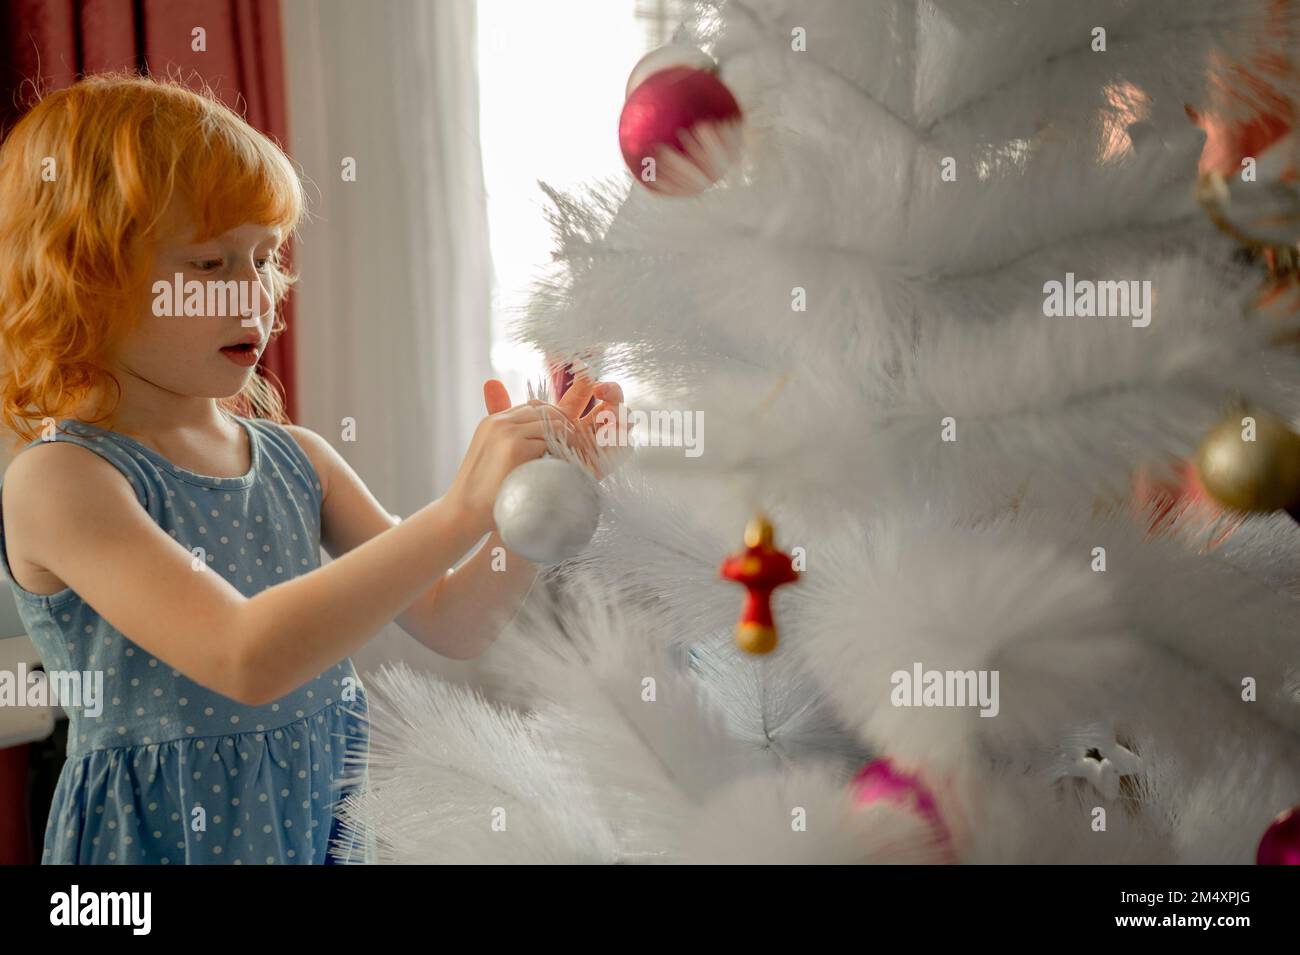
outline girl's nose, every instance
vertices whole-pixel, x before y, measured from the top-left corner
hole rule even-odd
[[[251,262],[241,267],[237,278],[241,285],[240,312],[241,324],[252,328],[264,317],[273,312],[274,302],[267,278]]]

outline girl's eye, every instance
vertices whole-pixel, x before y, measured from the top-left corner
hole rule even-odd
[[[264,258],[255,260],[255,266],[259,272],[265,272],[270,268],[272,263],[270,258]]]
[[[222,265],[222,260],[218,259],[210,259],[206,260],[196,260],[189,263],[199,271],[214,271]]]

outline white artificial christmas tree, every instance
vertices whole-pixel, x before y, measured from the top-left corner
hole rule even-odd
[[[713,187],[689,198],[663,196],[626,178],[554,198],[559,272],[540,285],[523,337],[550,355],[584,357],[604,381],[633,376],[650,395],[642,405],[700,416],[702,454],[675,447],[636,447],[601,484],[603,519],[591,546],[540,583],[491,653],[494,699],[400,669],[373,682],[370,786],[346,810],[381,862],[1250,862],[1271,819],[1300,800],[1300,525],[1283,511],[1251,515],[1217,547],[1196,520],[1157,534],[1131,504],[1135,479],[1189,458],[1235,398],[1295,422],[1300,416],[1300,360],[1273,340],[1296,323],[1297,310],[1255,308],[1263,277],[1198,205],[1194,188],[1204,136],[1184,107],[1206,105],[1213,66],[1284,52],[1297,22],[1272,2],[1200,0],[726,0],[702,5],[675,38],[709,52],[744,113],[744,155]],[[801,577],[772,595],[781,643],[766,656],[738,651],[734,635],[744,590],[718,574],[757,512],[771,518],[777,548],[797,555]],[[997,674],[991,705],[931,705],[901,677],[919,672]],[[1050,284],[1131,282],[1124,315],[1054,314]],[[862,801],[849,780],[874,758],[921,784],[912,799]],[[1265,193],[1233,181],[1234,210]]]

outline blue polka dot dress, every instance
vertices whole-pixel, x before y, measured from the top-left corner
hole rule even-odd
[[[67,755],[53,799],[41,860],[47,864],[320,864],[361,858],[334,818],[339,800],[363,786],[369,735],[365,694],[350,659],[343,660],[287,695],[262,707],[245,706],[199,685],[116,630],[70,588],[48,596],[30,593],[13,581],[0,527],[0,562],[45,669],[102,674],[102,712],[91,716],[92,707],[64,706],[69,718]],[[140,503],[165,532],[248,597],[319,566],[321,488],[311,463],[288,431],[266,420],[238,418],[251,442],[251,469],[241,477],[209,477],[178,467],[153,450],[121,434],[70,419],[61,422],[54,440],[74,442],[106,459],[128,478]]]

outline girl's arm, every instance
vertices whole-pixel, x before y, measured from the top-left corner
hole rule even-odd
[[[443,656],[468,660],[482,653],[510,620],[535,579],[538,567],[508,548],[494,529],[473,555],[453,571],[442,575],[405,607],[395,620],[409,635]],[[345,459],[323,438],[302,426],[286,426],[313,463],[322,484],[322,544],[332,556],[344,554],[394,527],[398,522],[379,503]],[[586,417],[591,420],[603,409],[615,410],[624,396],[616,383],[593,383],[580,374],[557,408],[569,420],[582,420],[585,406],[593,395],[600,401]],[[509,406],[509,399],[499,382],[490,382],[484,393],[488,411]]]
[[[84,447],[58,441],[34,448],[14,460],[5,476],[5,532],[21,538],[30,561],[51,572],[139,647],[203,685],[247,705],[263,705],[312,679],[366,642],[441,577],[490,528],[491,503],[502,479],[519,464],[545,452],[544,429],[536,406],[523,405],[483,419],[449,494],[321,568],[247,597],[162,531],[140,505],[125,477],[112,465]]]
[[[474,555],[414,602],[397,621],[413,637],[438,652],[462,658],[472,658],[482,653],[507,625],[534,582],[539,568],[507,547],[495,529]]]
[[[444,657],[468,660],[482,653],[507,623],[535,579],[537,567],[512,551],[504,552],[504,570],[494,570],[495,548],[506,546],[494,529],[468,559],[453,571],[447,570],[404,607],[395,620],[409,635]],[[387,512],[345,459],[323,438],[305,427],[290,425],[286,427],[313,463],[322,487],[322,546],[331,556],[339,557],[405,523]],[[448,563],[448,568],[467,553],[478,540],[471,541]]]

